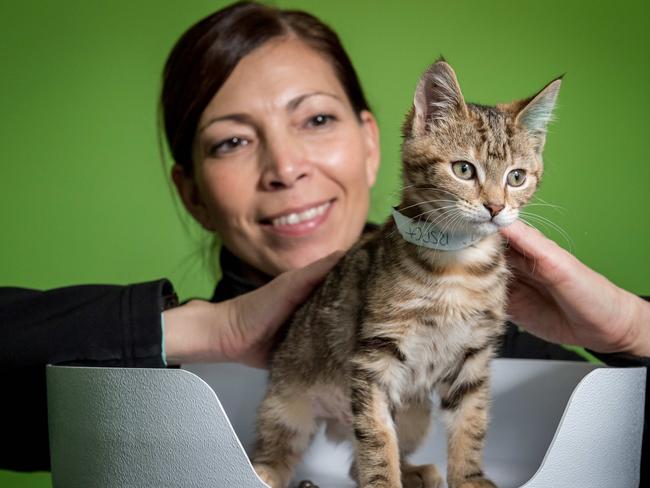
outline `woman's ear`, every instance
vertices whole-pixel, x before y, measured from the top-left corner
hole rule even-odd
[[[187,175],[182,166],[175,164],[171,170],[171,176],[177,191],[186,209],[201,226],[206,230],[213,232],[216,230],[211,222],[208,210],[201,196],[197,183],[193,177]]]
[[[380,152],[379,130],[376,120],[370,111],[365,110],[360,113],[362,128],[364,132],[367,153],[366,158],[366,168],[367,182],[369,187],[374,186],[380,163]]]

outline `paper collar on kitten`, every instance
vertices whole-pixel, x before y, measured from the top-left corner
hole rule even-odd
[[[453,234],[447,231],[443,231],[433,225],[429,222],[412,219],[402,214],[396,208],[392,208],[392,215],[398,230],[406,242],[431,249],[449,251],[453,251],[466,248],[481,240],[486,236],[477,234],[457,233]]]

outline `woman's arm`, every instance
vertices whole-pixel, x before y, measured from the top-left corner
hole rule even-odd
[[[82,362],[95,365],[157,367],[162,367],[160,317],[165,305],[165,298],[173,295],[173,288],[166,279],[127,286],[101,285],[81,285],[42,291],[19,288],[0,288],[0,368],[38,367],[49,363],[56,364]]]

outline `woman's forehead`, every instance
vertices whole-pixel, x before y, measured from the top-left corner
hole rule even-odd
[[[199,123],[200,128],[211,119],[234,113],[253,113],[266,110],[286,110],[301,97],[309,94],[320,93],[348,104],[346,93],[336,75],[334,68],[326,57],[297,38],[283,38],[268,42],[243,58],[237,65],[229,77],[206,107]]]

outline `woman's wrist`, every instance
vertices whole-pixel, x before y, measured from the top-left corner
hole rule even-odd
[[[630,293],[629,296],[630,305],[632,312],[629,316],[630,338],[630,342],[628,346],[624,348],[621,352],[638,357],[650,357],[650,303],[637,296]]]
[[[216,304],[200,300],[193,300],[185,304],[165,311],[164,316],[165,331],[164,336],[166,357],[168,365],[176,365],[184,363],[209,362],[218,362],[228,359],[223,356],[221,346],[223,327],[227,327],[228,312],[222,303]]]

